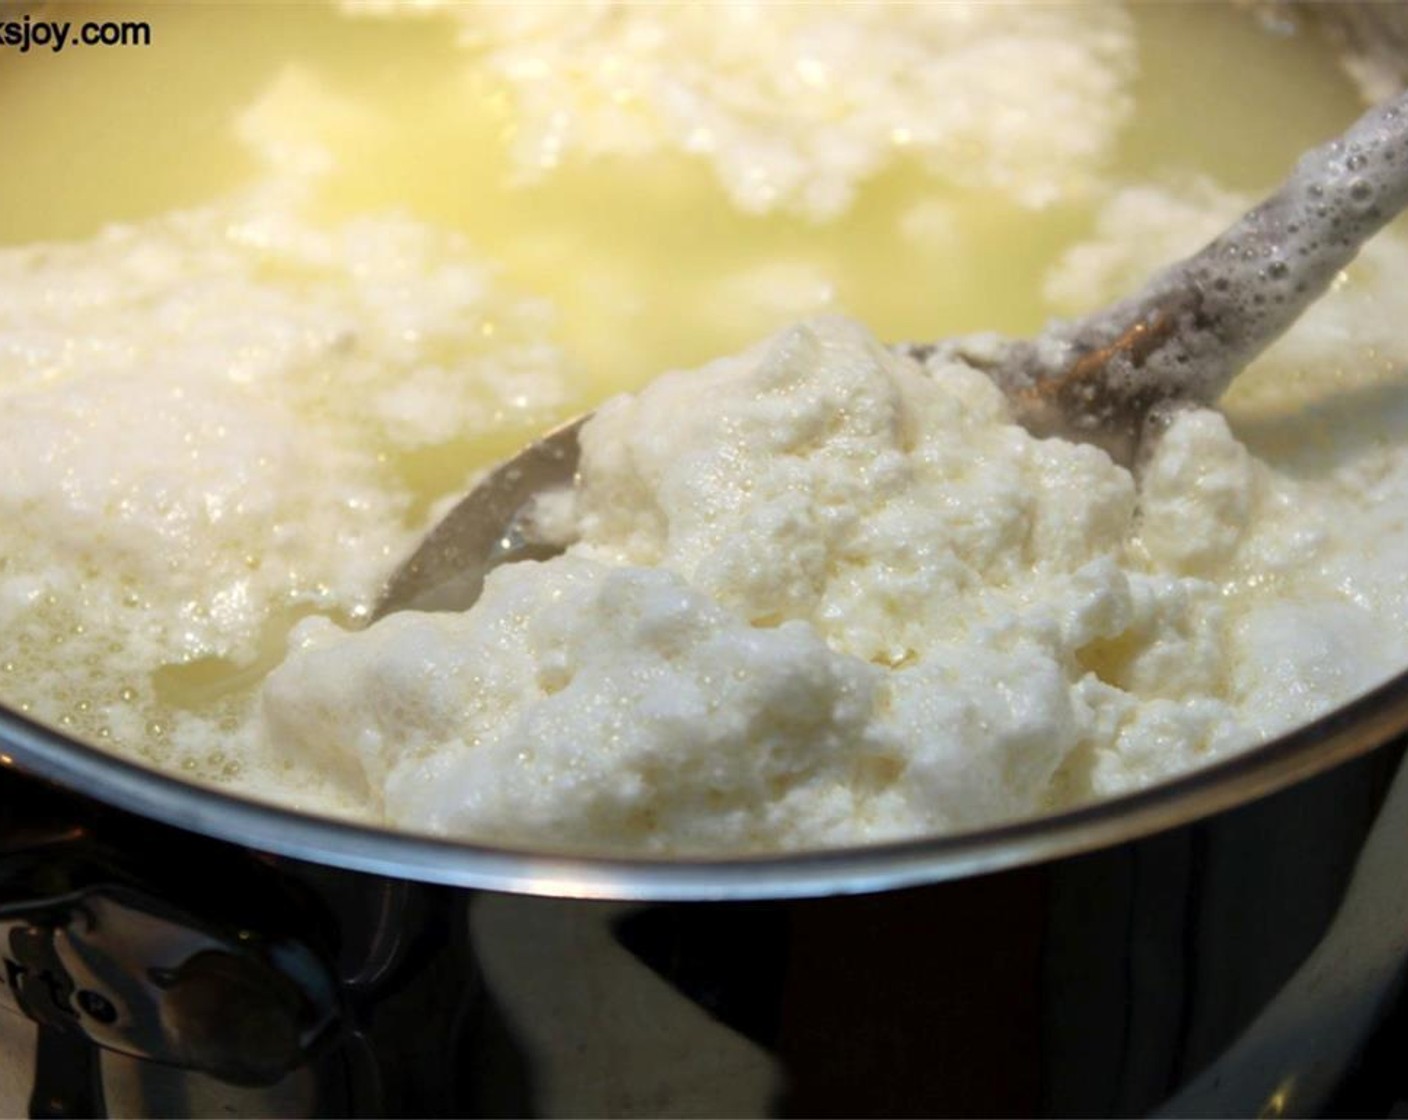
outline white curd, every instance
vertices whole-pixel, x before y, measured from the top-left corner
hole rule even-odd
[[[875,341],[1037,327],[1123,296],[1157,266],[1196,247],[1355,111],[1352,86],[1306,35],[1271,36],[1235,9],[1040,5],[329,5],[135,5],[155,30],[150,52],[29,55],[0,71],[9,139],[0,215],[0,699],[66,733],[149,764],[266,800],[420,831],[529,846],[685,853],[830,846],[982,826],[1141,787],[1247,747],[1323,713],[1408,664],[1408,391],[1400,293],[1408,290],[1408,243],[1382,236],[1298,328],[1237,381],[1221,410],[1182,415],[1136,477],[1091,448],[1029,437],[985,378],[960,364],[923,369]],[[583,474],[567,515],[578,539],[560,559],[499,569],[470,613],[396,616],[361,630],[384,576],[473,475],[564,414],[648,382],[637,395],[611,398],[584,434]]]

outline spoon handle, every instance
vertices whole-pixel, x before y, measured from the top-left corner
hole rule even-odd
[[[1084,319],[1054,324],[1034,340],[1008,348],[987,368],[1012,399],[1022,423],[1039,434],[1061,434],[1097,442],[1129,462],[1146,418],[1171,402],[1213,403],[1242,369],[1291,326],[1329,286],[1367,240],[1408,205],[1408,93],[1371,109],[1341,136],[1305,154],[1282,186],[1196,254],[1157,273],[1137,293]]]
[[[896,349],[922,362],[955,356],[987,372],[1011,400],[1016,420],[1038,435],[1057,434],[1101,445],[1121,462],[1133,463],[1143,432],[1175,402],[1213,403],[1239,371],[1293,323],[1355,255],[1361,245],[1408,204],[1408,100],[1408,94],[1368,112],[1343,136],[1306,154],[1283,186],[1197,254],[1155,275],[1136,295],[1078,321],[1054,324],[1033,340],[1008,340],[992,334]],[[476,601],[486,572],[508,559],[546,557],[559,549],[523,531],[523,510],[542,492],[571,484],[577,463],[579,417],[496,470],[459,502],[394,575],[372,612],[372,619],[402,609],[464,609]]]

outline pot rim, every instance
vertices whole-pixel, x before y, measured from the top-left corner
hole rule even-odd
[[[1246,804],[1385,745],[1408,730],[1408,675],[1406,671],[1349,703],[1280,737],[1155,786],[1063,811],[969,831],[842,849],[718,857],[609,856],[494,846],[411,834],[305,813],[210,786],[193,784],[82,743],[0,705],[0,767],[42,779],[138,816],[267,853],[392,878],[511,893],[575,898],[653,901],[761,900],[866,893],[920,886],[1043,862],[1129,841]]]

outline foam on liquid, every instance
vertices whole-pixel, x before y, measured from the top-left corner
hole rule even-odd
[[[41,588],[0,638],[0,697],[70,731],[212,779],[239,779],[238,726],[253,687],[282,652],[287,626],[311,608],[354,616],[375,589],[368,572],[326,576],[317,557],[368,547],[379,565],[412,540],[434,502],[463,486],[471,471],[508,453],[532,428],[670,369],[733,351],[778,325],[821,310],[846,310],[886,338],[927,338],[987,329],[1030,334],[1054,311],[1042,283],[1064,251],[1087,235],[1108,187],[1123,180],[1209,174],[1231,187],[1259,191],[1278,179],[1297,152],[1341,128],[1357,111],[1352,89],[1310,35],[1270,35],[1245,13],[1209,6],[1136,8],[1132,20],[1138,57],[1129,122],[1093,160],[1094,185],[1041,209],[895,155],[823,221],[786,211],[752,214],[731,203],[708,164],[673,150],[566,163],[531,185],[514,185],[511,90],[473,70],[444,20],[349,20],[330,6],[153,5],[123,11],[153,25],[151,49],[6,57],[0,87],[7,109],[7,173],[0,182],[0,243],[98,239],[97,246],[6,257],[13,285],[33,287],[37,268],[65,290],[91,265],[96,292],[104,285],[103,254],[130,251],[123,266],[142,274],[141,253],[206,253],[191,221],[162,215],[192,209],[216,246],[240,210],[222,199],[249,183],[292,174],[307,195],[275,222],[238,266],[248,307],[289,290],[288,333],[267,342],[297,368],[298,402],[272,406],[289,425],[269,457],[308,455],[304,476],[359,479],[361,536],[281,511],[299,594],[284,594],[230,655],[195,574],[184,596],[194,614],[159,640],[177,640],[169,665],[144,684],[115,671],[131,654],[131,626],[96,635],[87,588],[100,588],[111,563],[98,549],[69,571],[73,551],[50,540],[57,586]],[[180,284],[142,307],[164,316],[160,333],[103,325],[104,308],[131,315],[130,287],[54,314],[52,302],[14,302],[3,330],[12,365],[0,371],[6,409],[48,380],[108,375],[81,340],[106,337],[116,385],[123,347],[170,335],[153,361],[180,351]],[[395,236],[434,243],[424,271],[384,298],[435,292],[434,270],[492,270],[480,296],[446,304],[444,322],[384,324],[366,352],[386,380],[368,376],[381,401],[375,423],[319,372],[365,301],[376,299],[377,252],[357,248],[357,224],[404,264]],[[395,415],[426,416],[425,402],[394,396],[389,384],[415,374],[433,399],[435,365],[460,367],[507,329],[539,379],[530,393],[503,390],[487,410],[500,420],[426,438],[394,438]],[[134,546],[115,618],[167,594],[181,547],[155,538]],[[255,501],[239,506],[244,527],[227,541],[231,567],[263,568],[272,552]],[[210,358],[237,364],[268,323],[218,341],[218,320],[205,318]],[[204,422],[174,404],[168,421],[219,438],[221,389],[204,402]],[[329,454],[312,454],[289,434],[336,417]],[[82,415],[102,417],[101,392],[78,405],[68,455],[85,456]],[[10,453],[37,478],[64,463],[17,444]],[[179,432],[175,462],[151,462],[154,489],[184,467]],[[132,424],[163,415],[133,392]],[[99,231],[111,221],[140,223],[116,242]],[[109,514],[114,492],[85,510],[99,523]],[[536,299],[552,309],[539,321],[523,308]],[[394,206],[410,219],[365,219]],[[472,307],[475,340],[459,328]],[[436,227],[465,235],[460,246]]]

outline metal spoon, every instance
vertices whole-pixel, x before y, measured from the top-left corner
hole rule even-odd
[[[990,334],[895,348],[930,365],[956,358],[985,371],[1009,397],[1016,419],[1034,433],[1096,443],[1126,465],[1135,462],[1142,440],[1181,405],[1214,403],[1237,374],[1281,334],[1318,298],[1370,237],[1408,205],[1408,93],[1369,111],[1341,137],[1305,154],[1283,186],[1196,254],[1157,273],[1137,293],[1084,319],[1053,323],[1034,339],[1016,340]],[[580,416],[551,432],[485,477],[430,533],[391,577],[373,613],[373,619],[397,610],[464,610],[477,599],[486,574],[501,563],[554,556],[562,546],[537,540],[525,512],[542,493],[572,484],[579,460],[578,431],[589,416]]]

